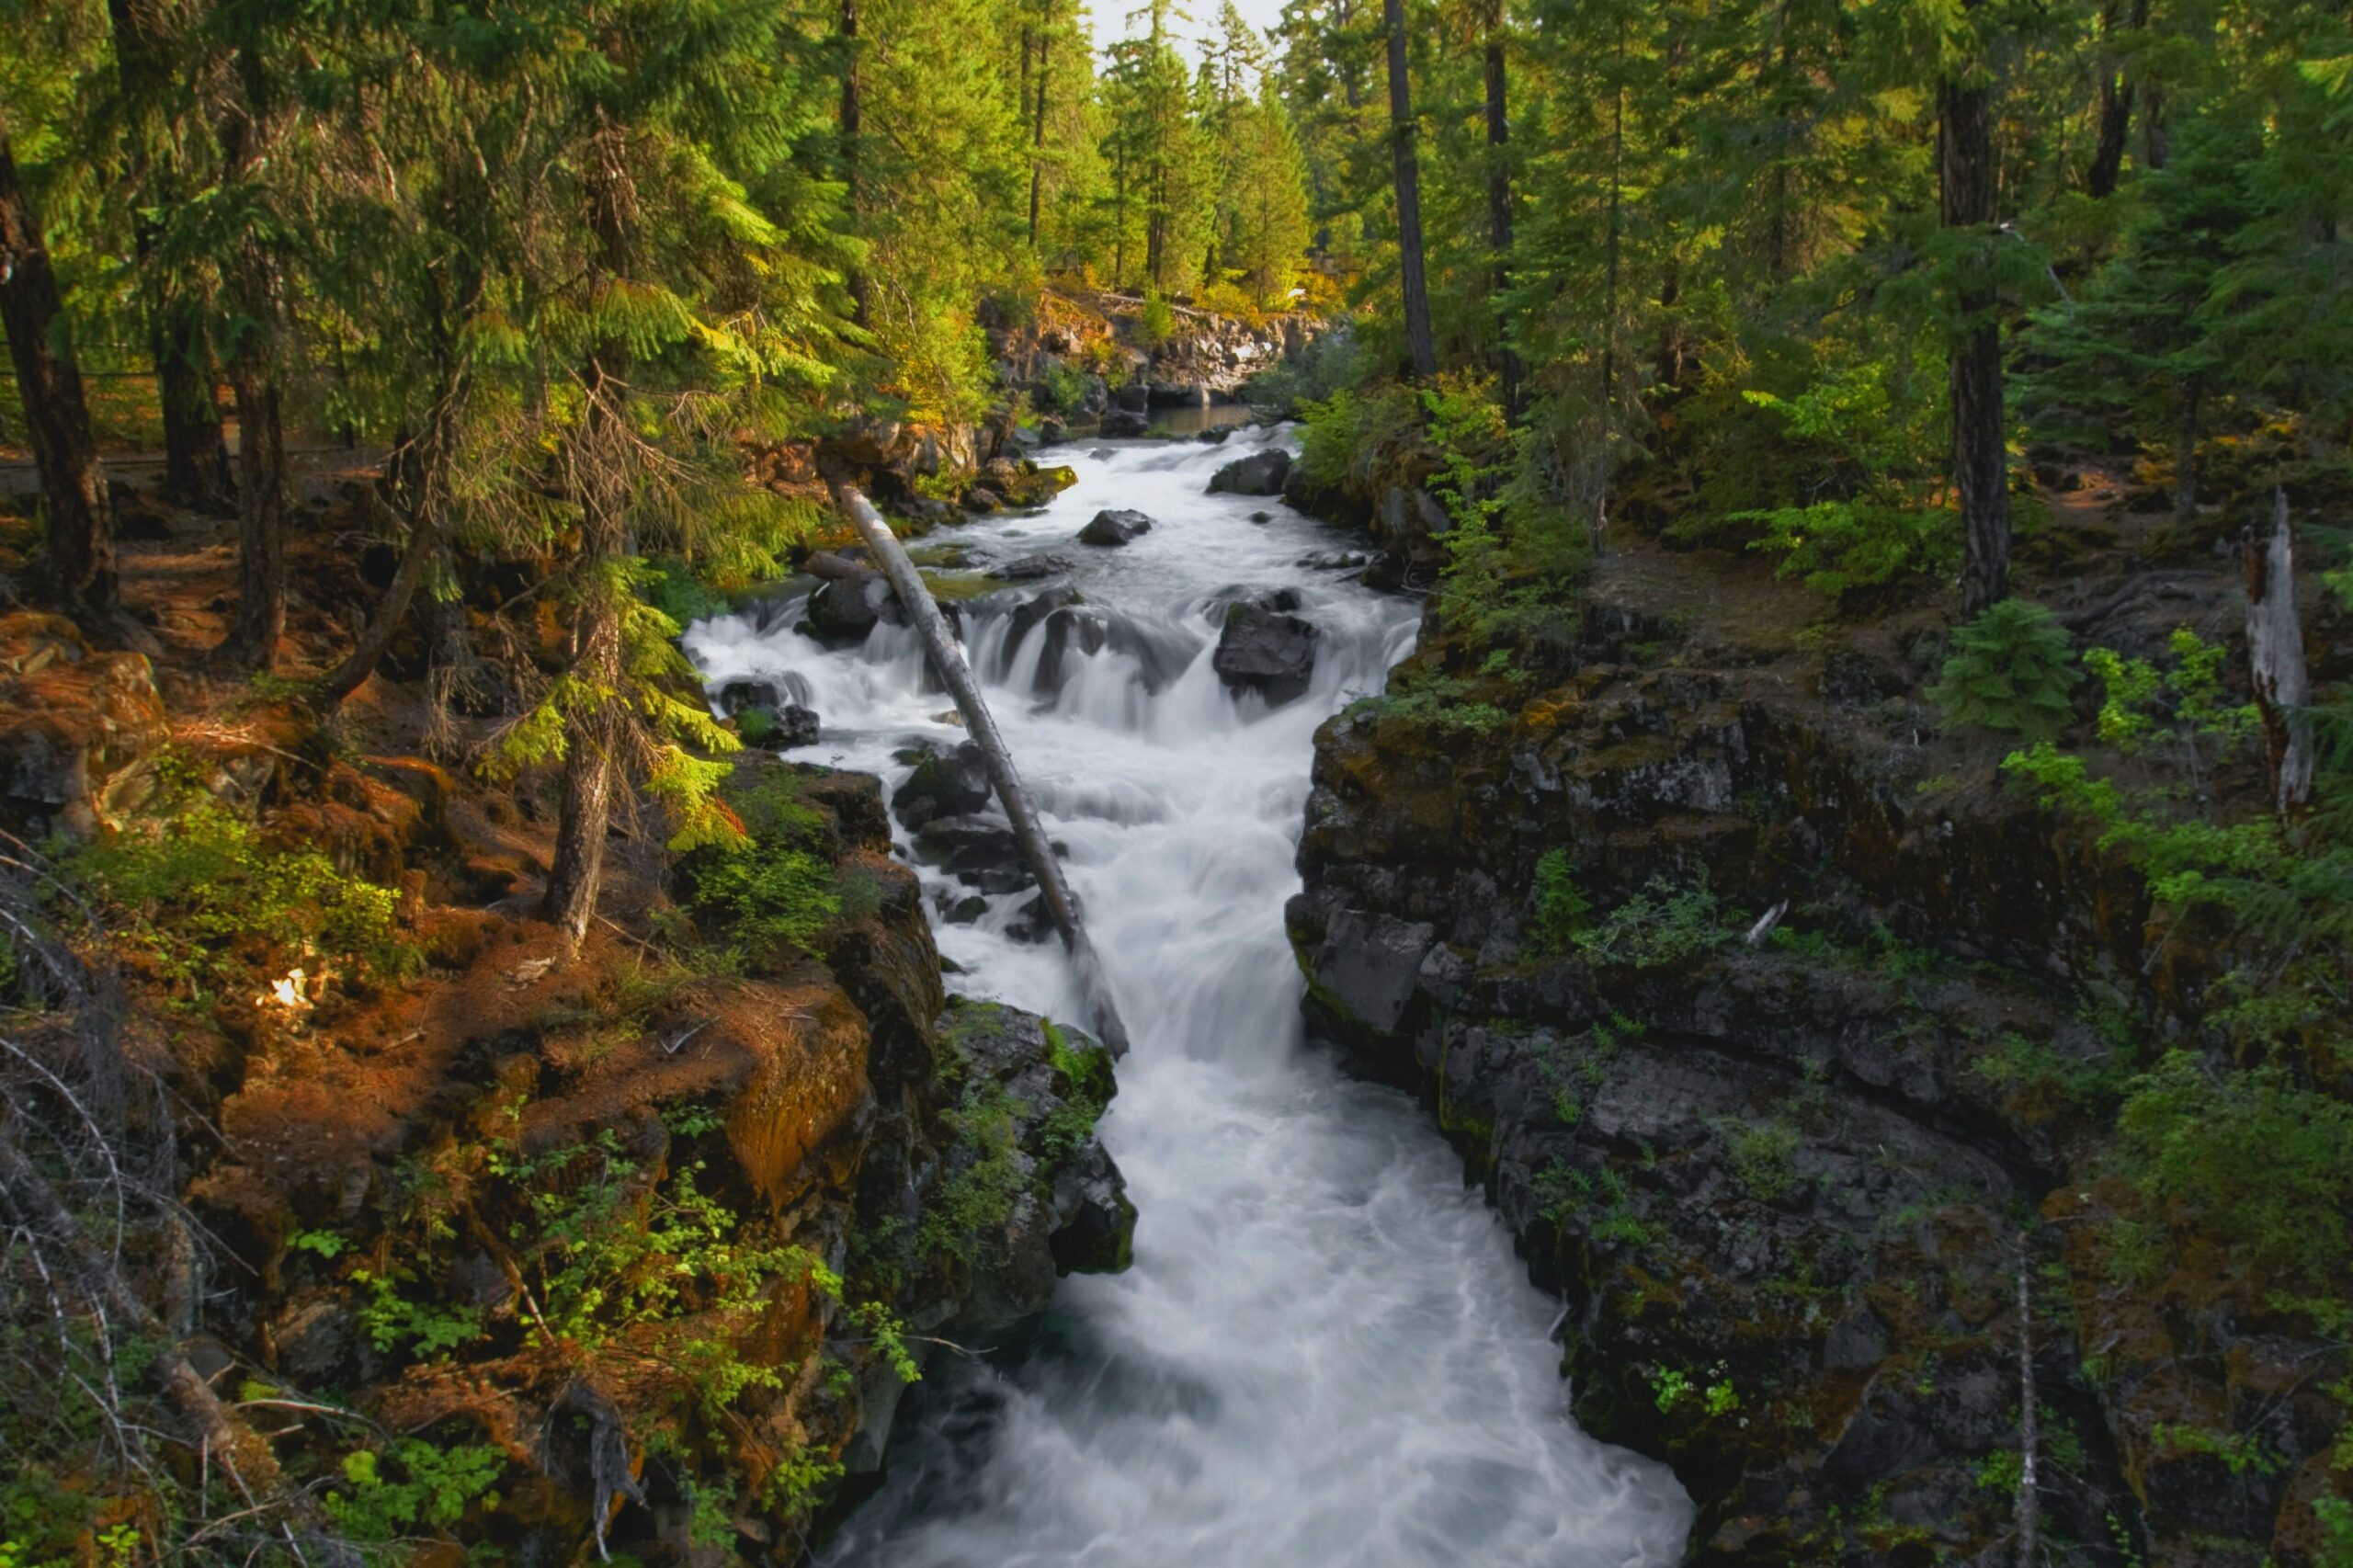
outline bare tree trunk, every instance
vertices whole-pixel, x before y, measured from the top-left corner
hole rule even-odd
[[[1419,172],[1415,143],[1415,123],[1412,112],[1403,0],[1384,0],[1391,124],[1399,235],[1401,290],[1409,358],[1415,378],[1433,378],[1438,369],[1427,293],[1419,199]]]
[[[2021,1473],[2017,1500],[2018,1562],[2020,1568],[2037,1568],[2040,1514],[2039,1478],[2040,1415],[2039,1398],[2033,1363],[2028,1243],[2023,1233],[2018,1239],[2018,1262],[2017,1275],[2018,1356],[2021,1409],[2020,1425]]]
[[[1028,233],[1029,244],[1033,253],[1038,245],[1040,222],[1043,159],[1049,97],[1049,49],[1053,20],[1053,0],[1045,0],[1037,51],[1035,117],[1034,115]]]
[[[2119,182],[2122,160],[2127,148],[2136,89],[2113,59],[2112,50],[2118,24],[2115,0],[2109,0],[2102,13],[2103,42],[2110,46],[2109,57],[2102,61],[2099,86],[2098,131],[2094,155],[2086,175],[2086,191],[2097,199],[2111,196]],[[2148,0],[2134,0],[2128,26],[2136,30],[2146,26]]]
[[[215,378],[195,312],[177,297],[160,264],[158,225],[142,215],[147,209],[168,207],[180,197],[180,182],[165,149],[160,106],[172,83],[171,41],[159,32],[153,6],[129,0],[107,0],[119,83],[131,125],[131,186],[142,214],[134,218],[134,244],[165,439],[166,495],[178,505],[225,513],[234,506],[233,481],[214,390]]]
[[[2198,377],[2192,376],[2182,387],[2175,450],[2174,508],[2177,519],[2186,520],[2194,516],[2197,505],[2197,451],[2203,390]]]
[[[290,504],[276,356],[283,312],[282,281],[277,262],[257,237],[247,235],[232,267],[232,286],[244,324],[228,368],[238,416],[238,601],[235,619],[216,655],[238,670],[266,670],[273,666],[286,619],[285,526]],[[236,51],[240,99],[228,115],[222,138],[233,179],[258,184],[267,161],[265,130],[271,95],[255,48],[249,43]]]
[[[238,578],[236,616],[218,655],[233,667],[249,671],[271,668],[286,621],[287,580],[284,552],[285,523],[290,506],[278,386],[260,351],[243,351],[230,371],[239,425],[238,462]]]
[[[858,0],[842,0],[839,26],[847,54],[839,110],[839,129],[844,176],[844,210],[854,227],[858,223],[861,207],[862,115]],[[870,283],[861,268],[848,269],[845,283],[852,301],[854,322],[862,328],[870,324]]]
[[[2313,761],[2304,710],[2311,700],[2311,688],[2298,608],[2291,531],[2284,491],[2276,487],[2273,523],[2267,535],[2250,528],[2243,533],[2241,545],[2247,599],[2246,624],[2252,685],[2266,733],[2268,757],[2275,801],[2283,815],[2302,808],[2312,797]]]
[[[843,506],[925,641],[930,662],[953,698],[983,756],[995,790],[1012,823],[1017,842],[1040,886],[1040,894],[1074,962],[1097,1034],[1115,1057],[1127,1054],[1129,1040],[1057,858],[1022,787],[1010,755],[942,613],[887,523],[858,490],[845,485],[840,492]]]
[[[618,571],[628,548],[628,435],[623,423],[625,347],[608,341],[592,352],[584,375],[585,411],[571,462],[581,517],[572,694],[565,712],[566,762],[556,843],[543,907],[576,950],[596,908],[625,717],[622,709],[622,626],[627,591]],[[590,219],[601,244],[599,285],[610,288],[629,275],[629,177],[619,131],[608,127],[591,148]]]
[[[415,597],[415,591],[439,554],[446,482],[447,457],[430,452],[425,460],[429,477],[403,509],[408,519],[409,540],[398,568],[349,654],[313,687],[309,699],[315,708],[331,710],[363,684],[388,650]]]
[[[558,833],[545,896],[544,910],[576,949],[595,912],[608,834],[618,746],[617,694],[621,681],[621,590],[613,572],[626,547],[623,490],[612,470],[619,443],[621,389],[601,353],[591,358],[586,375],[587,403],[576,461],[581,473],[580,598],[575,613],[574,681],[576,689],[565,716],[567,748]]]
[[[46,518],[44,570],[48,590],[61,608],[78,620],[110,619],[118,605],[119,579],[108,483],[98,454],[70,331],[37,214],[22,188],[4,121],[0,121],[0,325],[5,324],[28,437],[42,487]]]
[[[1949,77],[1939,87],[1941,218],[1945,228],[1969,231],[1979,244],[1957,264],[1962,270],[1953,296],[1962,324],[1949,355],[1949,379],[1952,410],[1952,471],[1963,529],[1962,613],[1972,617],[2007,596],[2010,540],[2004,391],[1997,302],[1984,246],[1990,244],[1995,207],[1992,87],[1985,82]],[[1983,0],[1964,0],[1972,11]]]
[[[1499,353],[1498,367],[1501,400],[1507,419],[1518,418],[1523,367],[1511,345],[1510,323],[1504,301],[1510,286],[1510,254],[1513,242],[1513,219],[1508,153],[1507,75],[1500,0],[1492,0],[1487,9],[1483,61],[1484,119],[1489,159],[1487,192]]]

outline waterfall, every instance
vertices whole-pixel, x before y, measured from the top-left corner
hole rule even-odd
[[[1131,1271],[1063,1280],[1051,1311],[974,1361],[937,1357],[895,1433],[888,1477],[821,1553],[830,1568],[1425,1568],[1656,1564],[1679,1559],[1691,1507],[1664,1467],[1592,1440],[1572,1424],[1551,1333],[1559,1308],[1535,1289],[1451,1151],[1404,1095],[1349,1079],[1300,1041],[1301,982],[1282,929],[1317,726],[1411,649],[1417,608],[1299,561],[1351,541],[1272,501],[1204,494],[1215,468],[1280,432],[1243,432],[1223,447],[1122,443],[1068,458],[1080,481],[1041,514],[985,519],[948,535],[998,561],[1048,550],[1072,561],[1070,578],[1106,632],[1097,652],[1067,647],[1058,689],[1039,690],[1042,629],[1012,642],[1012,611],[1045,585],[1028,582],[963,604],[965,647],[1080,900],[1135,1045],[1102,1129],[1140,1211]],[[796,604],[699,624],[687,645],[712,681],[793,673],[806,681],[825,739],[793,756],[904,778],[903,748],[961,739],[910,631],[881,625],[860,648],[829,651],[796,631]],[[1288,587],[1321,633],[1311,690],[1279,709],[1226,689],[1210,662],[1224,603],[1241,594]],[[1084,1017],[1059,944],[1026,945],[1008,934],[1020,892],[967,924],[935,923],[955,989],[1069,1018]],[[1118,550],[1075,544],[1077,528],[1103,506],[1143,510],[1156,528]]]

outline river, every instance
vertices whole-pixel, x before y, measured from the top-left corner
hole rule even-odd
[[[1403,1094],[1350,1079],[1301,1040],[1301,982],[1282,929],[1317,726],[1411,649],[1419,608],[1300,559],[1363,543],[1267,500],[1206,494],[1214,470],[1275,434],[1245,429],[1222,446],[1133,442],[1057,449],[1080,479],[1042,513],[987,518],[939,535],[995,561],[1050,550],[1115,633],[1050,697],[1032,692],[1041,636],[1006,649],[1011,610],[1042,584],[964,601],[967,650],[1080,899],[1134,1044],[1102,1129],[1140,1212],[1132,1269],[1063,1280],[1050,1311],[973,1361],[937,1355],[894,1433],[888,1479],[822,1551],[827,1568],[1624,1568],[1677,1561],[1691,1507],[1664,1467],[1588,1438],[1571,1421],[1552,1333],[1560,1307],[1529,1285],[1508,1237],[1423,1113]],[[795,671],[809,683],[825,738],[794,756],[904,778],[892,755],[916,739],[961,740],[909,630],[880,627],[861,649],[830,652],[794,631],[789,611],[765,634],[745,616],[699,624],[687,644],[711,679]],[[1228,693],[1211,667],[1214,612],[1233,593],[1286,586],[1323,632],[1312,689],[1281,709]],[[954,989],[1073,1019],[1085,1017],[1057,945],[1022,945],[1003,930],[1025,893],[1000,896],[976,923],[934,922]],[[1118,550],[1082,546],[1073,536],[1102,506],[1142,509],[1157,526]]]

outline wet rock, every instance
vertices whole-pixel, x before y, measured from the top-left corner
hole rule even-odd
[[[1150,407],[1150,387],[1141,381],[1131,381],[1112,393],[1111,407],[1118,412],[1142,414]]]
[[[1075,588],[1066,584],[1059,584],[1040,591],[1016,608],[1009,619],[1009,629],[1005,646],[1005,658],[1008,665],[1030,632],[1057,610],[1081,602],[1081,596]]]
[[[883,619],[897,621],[900,613],[888,583],[879,573],[862,569],[854,574],[824,581],[807,601],[808,626],[813,634],[829,644],[843,645],[862,642]]]
[[[1319,998],[1337,1005],[1347,1020],[1363,1028],[1384,1034],[1397,1029],[1416,990],[1420,969],[1436,938],[1435,927],[1427,922],[1406,922],[1386,914],[1370,915],[1345,909],[1332,918],[1313,959]]]
[[[1152,528],[1154,520],[1139,511],[1121,509],[1099,510],[1077,535],[1078,541],[1088,544],[1109,547],[1123,546]]]
[[[1357,570],[1366,566],[1370,558],[1361,551],[1329,550],[1311,552],[1299,558],[1295,563],[1302,568],[1323,570]]]
[[[1160,407],[1207,408],[1212,401],[1210,388],[1200,381],[1154,381],[1147,384],[1148,405]]]
[[[802,562],[801,570],[824,581],[859,581],[875,574],[876,570],[861,547],[853,551],[821,551],[813,552]]]
[[[1292,461],[1287,450],[1272,446],[1224,466],[1212,476],[1208,488],[1211,494],[1232,494],[1257,496],[1280,495]]]
[[[1100,1143],[1092,1142],[1057,1175],[1053,1187],[1053,1210],[1060,1224],[1051,1237],[1051,1256],[1060,1273],[1117,1273],[1128,1267],[1132,1256],[1132,1235],[1138,1211],[1125,1194],[1123,1178]]]
[[[1066,438],[1067,428],[1063,421],[1056,417],[1047,416],[1040,420],[1036,433],[1038,444],[1042,447],[1057,444]]]
[[[1090,608],[1074,604],[1054,609],[1041,623],[1044,640],[1031,689],[1042,695],[1058,694],[1074,669],[1074,654],[1090,655],[1101,651],[1109,640],[1109,628],[1104,619]]]
[[[797,671],[784,672],[771,677],[742,677],[727,681],[720,687],[715,698],[722,713],[733,718],[749,709],[763,708],[778,712],[789,705],[813,707],[813,693],[806,677]]]
[[[813,709],[799,704],[789,704],[774,711],[774,727],[766,743],[776,749],[784,750],[813,745],[819,743],[821,736],[820,716]]]
[[[927,528],[945,526],[959,521],[961,516],[956,507],[946,501],[932,497],[917,496],[904,503],[902,509],[906,517],[921,526]]]
[[[1052,553],[1033,553],[1011,559],[991,569],[991,575],[1006,581],[1030,581],[1067,573],[1073,569],[1073,562],[1066,557]]]
[[[1264,510],[1252,511],[1248,516],[1248,520],[1255,524],[1263,525],[1270,523],[1273,519],[1273,514]]]
[[[1150,429],[1149,415],[1143,412],[1122,409],[1115,409],[1104,415],[1099,426],[1099,434],[1106,438],[1126,438],[1144,437]]]
[[[1006,505],[1005,498],[999,493],[985,486],[974,485],[966,490],[961,499],[961,505],[965,511],[978,515],[991,514],[1003,510]]]
[[[936,818],[969,815],[986,807],[994,795],[981,746],[970,741],[960,744],[951,751],[930,745],[924,746],[910,776],[891,796],[892,810],[909,829],[919,830]]]
[[[1315,625],[1296,615],[1247,601],[1229,606],[1212,666],[1218,675],[1233,689],[1256,692],[1272,704],[1281,705],[1304,694],[1312,681],[1320,634]]]
[[[1117,455],[1115,449],[1103,447],[1098,447],[1090,449],[1087,455],[1093,460],[1106,460]]]
[[[1034,945],[1042,944],[1055,938],[1059,934],[1040,892],[1023,903],[1017,910],[1006,928],[1006,935],[1016,940]]]

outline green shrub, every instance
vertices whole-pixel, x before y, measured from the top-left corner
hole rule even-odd
[[[1828,369],[1791,399],[1755,390],[1742,394],[1749,404],[1779,418],[1797,460],[1768,465],[1796,476],[1795,504],[1733,512],[1726,521],[1761,524],[1765,532],[1750,547],[1781,553],[1780,574],[1801,577],[1810,587],[1835,596],[1949,573],[1960,554],[1956,513],[1934,498],[1934,483],[1942,462],[1936,400],[1913,394],[1931,379],[1907,371],[1901,350]]]
[[[738,840],[699,848],[680,862],[689,904],[699,917],[716,926],[715,940],[760,946],[781,943],[814,954],[823,933],[843,912],[842,888],[831,863],[821,852],[829,819],[800,799],[794,775],[771,771],[757,786],[731,795],[727,803],[743,828]]]
[[[1795,1129],[1775,1120],[1740,1126],[1731,1135],[1731,1156],[1734,1174],[1750,1194],[1761,1202],[1775,1202],[1795,1188],[1798,1179],[1794,1160],[1801,1142]]]
[[[1309,480],[1320,485],[1337,486],[1352,479],[1368,483],[1384,462],[1405,445],[1419,440],[1421,408],[1413,390],[1390,383],[1371,390],[1341,389],[1324,402],[1302,403],[1300,467]]]
[[[2199,1233],[2226,1244],[2247,1279],[2269,1287],[2273,1302],[2332,1323],[2336,1332],[2353,1327],[2347,1301],[2353,1279],[2353,1105],[2297,1086],[2278,1068],[2213,1073],[2188,1052],[2175,1051],[2134,1084],[2117,1118],[2124,1172],[2143,1195]]]
[[[2020,600],[2007,598],[1993,606],[1954,634],[1955,653],[1944,663],[1939,682],[1927,692],[1949,727],[1996,730],[2043,739],[2055,734],[2072,716],[2067,696],[2076,678],[2075,662],[2062,629],[2048,611]]]
[[[1147,290],[1142,305],[1139,321],[1139,339],[1143,347],[1154,348],[1167,341],[1175,335],[1176,319],[1173,308],[1156,290]]]
[[[1566,851],[1556,847],[1540,856],[1535,868],[1532,891],[1533,914],[1530,925],[1531,946],[1541,954],[1557,955],[1565,950],[1573,937],[1585,927],[1592,906],[1574,883]]]
[[[1600,921],[1574,936],[1576,949],[1593,961],[1643,969],[1662,967],[1682,961],[1723,944],[1738,935],[1704,881],[1680,890],[1661,877]]]
[[[338,966],[377,976],[405,973],[417,962],[415,949],[396,937],[394,891],[347,874],[318,850],[267,846],[255,827],[179,777],[165,812],[73,854],[67,867],[97,888],[104,903],[130,918],[122,937],[145,953],[158,974],[193,1001],[203,1002],[222,990],[252,987],[301,967],[313,986]]]

